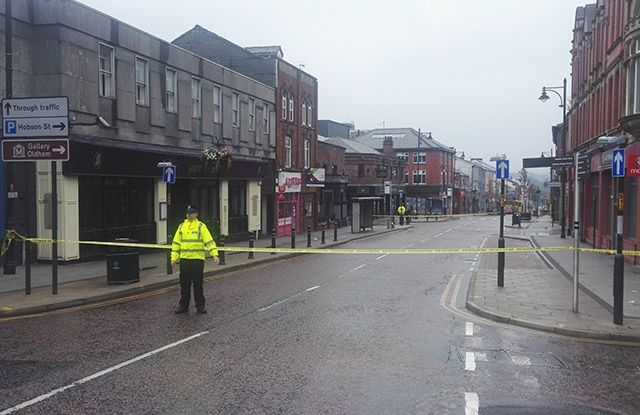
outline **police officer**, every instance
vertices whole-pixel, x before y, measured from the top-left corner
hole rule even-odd
[[[397,211],[400,216],[400,225],[404,225],[404,216],[406,212],[406,209],[404,205],[402,204],[398,207]]]
[[[171,264],[173,268],[180,259],[180,276],[181,296],[178,309],[174,310],[176,314],[187,313],[190,303],[191,286],[193,283],[194,299],[197,311],[202,314],[206,313],[203,289],[203,276],[205,256],[205,250],[209,251],[215,263],[219,264],[217,246],[206,225],[197,219],[198,211],[194,206],[188,206],[186,210],[186,220],[180,224],[173,239],[171,257]]]

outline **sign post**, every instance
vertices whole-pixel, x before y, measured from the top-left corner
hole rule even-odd
[[[501,249],[505,248],[504,227],[504,210],[505,188],[505,179],[509,177],[509,160],[496,160],[496,178],[501,180],[500,207],[500,230],[498,243],[498,247]],[[498,270],[497,283],[498,287],[504,287],[505,252],[501,250],[498,254]]]
[[[613,150],[612,157],[612,177],[616,178],[617,183],[616,188],[617,221],[616,228],[616,253],[614,259],[614,282],[613,293],[614,300],[613,319],[613,323],[619,325],[623,325],[623,307],[624,285],[624,257],[622,253],[623,234],[624,184],[623,184],[625,173],[625,148]]]
[[[67,137],[69,132],[68,97],[48,97],[14,98],[8,93],[8,98],[3,99],[1,103],[1,109],[3,117],[3,124],[2,161],[51,161],[51,237],[53,241],[51,254],[52,260],[52,294],[58,294],[58,275],[57,271],[58,247],[56,242],[58,238],[57,203],[57,161],[69,161],[69,145],[68,140],[43,139],[34,139],[22,140],[31,137]],[[8,222],[13,222],[13,218],[9,215]],[[15,267],[11,273],[15,274]],[[25,275],[30,275],[28,270]]]

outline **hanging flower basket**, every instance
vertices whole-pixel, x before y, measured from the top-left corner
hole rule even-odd
[[[216,147],[210,147],[210,148],[203,150],[198,158],[205,163],[205,168],[209,166],[213,166],[217,171],[225,170],[230,168],[232,164],[232,157],[231,153],[229,149],[225,147],[220,149]]]

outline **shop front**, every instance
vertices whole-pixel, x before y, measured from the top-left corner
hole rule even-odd
[[[63,169],[58,169],[58,238],[70,241],[59,245],[58,253],[63,261],[85,259],[104,254],[108,247],[100,245],[83,244],[79,241],[93,241],[110,242],[122,238],[143,243],[166,243],[178,224],[184,220],[184,207],[192,203],[200,208],[199,218],[209,226],[215,235],[248,237],[249,232],[259,231],[261,226],[261,185],[266,169],[266,162],[234,156],[232,164],[224,169],[206,167],[198,157],[199,151],[171,148],[111,140],[97,140],[71,136],[69,149],[71,156],[69,161],[61,163]],[[49,238],[52,232],[45,217],[50,213],[48,202],[51,192],[50,162],[37,163],[38,237]],[[176,168],[176,179],[174,184],[164,183],[159,162],[171,162]],[[41,244],[38,248],[38,259],[45,260],[51,259],[51,245]]]

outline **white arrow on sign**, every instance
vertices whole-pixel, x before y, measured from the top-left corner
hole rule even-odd
[[[174,177],[174,170],[173,166],[169,166],[165,168],[164,175],[166,177],[166,181],[172,183],[174,182],[173,175]]]
[[[506,172],[507,172],[509,167],[507,163],[505,161],[501,161],[498,165],[498,169],[500,172],[500,177],[503,178],[507,176]]]
[[[60,146],[60,147],[51,149],[53,152],[60,153],[62,155],[66,152],[66,148],[64,146]]]

